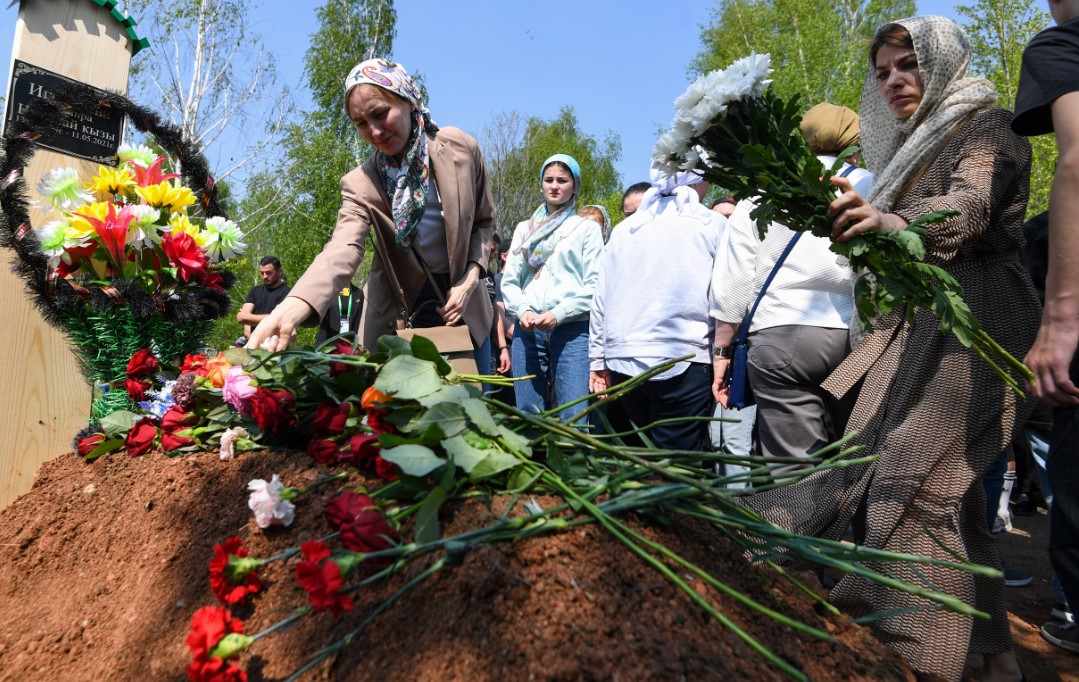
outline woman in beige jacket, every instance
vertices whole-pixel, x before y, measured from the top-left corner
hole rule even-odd
[[[415,84],[401,65],[382,59],[370,59],[355,66],[344,83],[347,110],[360,135],[377,149],[369,159],[341,179],[342,202],[333,236],[281,304],[255,328],[247,347],[257,348],[267,341],[273,350],[285,349],[298,326],[316,324],[342,287],[348,284],[363,259],[369,233],[376,248],[365,293],[365,308],[360,321],[360,339],[364,346],[375,349],[378,337],[396,332],[398,321],[411,315],[414,327],[466,324],[477,352],[477,363],[482,373],[489,367],[489,333],[493,320],[492,304],[480,284],[485,274],[494,224],[494,211],[481,154],[473,137],[455,128],[435,126]],[[421,257],[433,274],[434,283],[425,274]],[[443,306],[433,287],[437,286],[446,300]]]

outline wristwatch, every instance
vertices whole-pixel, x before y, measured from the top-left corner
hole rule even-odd
[[[726,347],[721,347],[713,348],[712,353],[713,356],[718,358],[729,359],[733,356],[733,346],[728,346]]]

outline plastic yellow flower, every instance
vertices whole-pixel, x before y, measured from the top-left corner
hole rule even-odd
[[[70,242],[87,240],[95,235],[94,226],[83,216],[88,216],[101,221],[105,219],[108,213],[110,202],[99,202],[89,203],[79,208],[78,214],[69,214],[70,221],[66,227],[65,238]]]
[[[199,248],[205,248],[205,247],[211,235],[200,229],[198,225],[193,224],[185,213],[174,212],[169,220],[169,231],[174,234],[181,233],[186,233],[190,235]]]
[[[186,207],[196,202],[191,190],[183,185],[175,186],[166,180],[158,184],[144,187],[136,187],[135,192],[149,205],[157,208],[166,209],[171,212],[186,211]]]
[[[122,166],[118,168],[111,168],[99,165],[98,174],[87,183],[87,188],[99,195],[106,194],[126,194],[135,184],[134,176],[128,168]]]

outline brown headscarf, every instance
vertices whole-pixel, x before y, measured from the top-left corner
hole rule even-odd
[[[800,127],[803,136],[814,153],[819,154],[835,155],[859,143],[860,132],[858,114],[849,108],[828,103],[820,103],[809,109],[803,117]]]

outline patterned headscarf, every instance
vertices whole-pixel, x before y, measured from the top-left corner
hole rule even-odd
[[[567,218],[576,214],[576,200],[581,184],[581,172],[579,164],[573,157],[565,154],[555,154],[545,160],[541,167],[540,175],[541,183],[545,169],[553,163],[560,162],[569,168],[574,180],[574,192],[571,198],[553,213],[549,213],[546,201],[542,202],[529,219],[528,232],[514,254],[527,253],[528,264],[534,270],[539,270],[550,256],[559,240],[550,238]]]
[[[402,65],[380,58],[365,60],[353,67],[345,81],[344,89],[346,106],[350,92],[359,85],[369,84],[395,94],[412,105],[412,126],[400,172],[396,177],[390,171],[398,166],[382,152],[376,152],[376,160],[387,194],[392,197],[392,215],[395,227],[395,242],[400,249],[408,251],[427,206],[427,183],[430,172],[430,161],[427,146],[427,133],[435,133],[438,129],[422,100],[421,92]]]
[[[970,60],[969,40],[963,29],[946,17],[926,16],[903,19],[898,21],[911,35],[924,88],[923,98],[914,114],[907,121],[899,121],[892,116],[878,90],[874,64],[870,64],[863,88],[860,111],[861,141],[867,166],[874,175],[873,187],[868,199],[880,211],[891,211],[906,181],[936,157],[956,126],[970,114],[996,102],[997,94],[989,81],[980,77],[967,77]]]
[[[601,213],[603,221],[600,226],[604,243],[608,242],[612,229],[612,224],[609,213],[606,208],[601,205],[595,204],[583,206],[578,213],[582,212],[586,209],[593,209]]]

